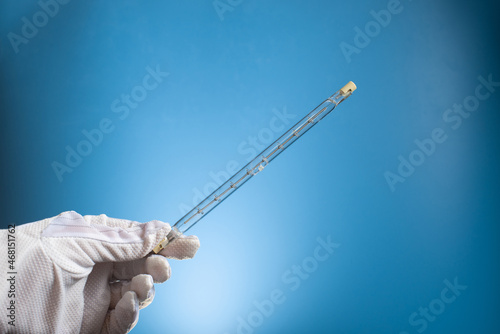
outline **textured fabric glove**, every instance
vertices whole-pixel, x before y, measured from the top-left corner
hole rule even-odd
[[[83,216],[73,211],[40,221],[17,226],[14,233],[8,233],[15,236],[15,279],[11,281],[7,252],[8,230],[0,230],[1,245],[0,256],[1,281],[0,286],[0,333],[128,333],[137,323],[140,309],[150,304],[154,296],[154,283],[165,282],[170,276],[170,266],[165,258],[182,259],[192,258],[199,247],[199,239],[194,236],[177,238],[158,255],[150,255],[151,250],[170,232],[170,225],[159,221],[152,221],[142,224],[137,222],[110,218],[105,215],[93,216]],[[8,323],[13,319],[8,317],[13,299],[15,303],[15,327]],[[15,298],[7,297],[14,287]]]

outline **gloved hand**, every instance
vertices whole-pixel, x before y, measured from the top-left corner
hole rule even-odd
[[[15,239],[15,270],[9,268],[7,250],[8,230],[0,230],[1,247],[0,254],[0,306],[2,310],[0,317],[0,333],[128,333],[137,323],[140,309],[150,304],[154,296],[154,283],[162,283],[170,277],[171,271],[166,258],[181,259],[193,258],[199,247],[199,239],[194,236],[177,238],[157,255],[148,255],[152,250],[170,231],[170,225],[155,220],[143,224],[131,221],[110,218],[104,215],[83,217],[72,210],[51,218],[28,224],[17,226],[14,233]],[[15,327],[7,323],[12,320],[6,316],[13,299],[15,303]],[[14,283],[6,272],[16,271]],[[14,286],[15,298],[7,297]]]

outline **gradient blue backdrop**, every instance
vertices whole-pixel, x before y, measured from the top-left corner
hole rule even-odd
[[[40,11],[40,5],[31,1],[1,2],[0,13],[1,201],[2,226],[39,220],[67,210],[144,221],[159,219],[173,223],[181,216],[183,205],[191,206],[197,189],[202,190],[212,179],[209,173],[223,171],[232,159],[243,165],[248,157],[237,148],[270,126],[275,110],[296,115],[294,122],[351,79],[359,88],[345,103],[191,231],[201,239],[202,247],[193,261],[172,262],[173,276],[169,282],[158,287],[154,303],[142,311],[134,333],[237,333],[239,317],[246,319],[256,311],[255,303],[267,299],[275,288],[283,291],[287,299],[252,332],[257,333],[416,333],[423,327],[410,325],[408,317],[440,296],[446,279],[468,286],[434,321],[429,321],[425,333],[498,333],[499,298],[498,129],[499,92],[494,93],[455,131],[441,119],[444,111],[474,92],[480,75],[500,81],[498,42],[497,2],[401,0],[402,11],[348,62],[339,45],[344,42],[354,45],[355,26],[362,28],[373,19],[369,11],[386,9],[389,1],[233,1],[221,20],[212,1],[72,1],[15,52],[7,36],[11,32],[21,35],[22,19]],[[407,157],[416,147],[413,140],[427,138],[435,127],[443,128],[449,138],[392,193],[383,173],[397,170],[399,154]],[[83,162],[59,181],[51,165],[55,161],[64,163],[67,144],[74,149],[83,138],[82,130],[95,129],[103,118],[109,118],[115,127]],[[112,102],[142,82],[147,66],[171,73],[124,121],[111,108]],[[313,254],[319,236],[342,245],[294,291],[281,278],[288,270]]]

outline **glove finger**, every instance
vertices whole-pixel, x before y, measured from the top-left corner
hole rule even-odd
[[[166,258],[159,255],[151,255],[144,258],[131,261],[114,263],[113,272],[113,278],[121,280],[128,280],[140,274],[147,274],[152,276],[154,283],[162,283],[169,279],[171,275],[171,268]]]
[[[83,217],[76,212],[72,211],[63,213],[53,219],[49,225],[43,230],[42,235],[46,244],[56,250],[60,248],[60,239],[71,241],[73,247],[67,247],[65,256],[77,262],[84,267],[88,267],[100,262],[113,262],[128,261],[144,257],[169,233],[171,229],[169,224],[154,220],[143,224],[127,220],[113,219],[104,215]]]
[[[114,309],[108,312],[102,331],[102,334],[124,334],[129,333],[132,328],[137,324],[139,317],[139,305],[136,293],[132,291],[128,291],[122,297]]]
[[[121,281],[119,281],[111,283],[110,284],[110,298],[109,309],[114,309],[117,307],[116,306],[123,296],[123,293],[128,291],[130,290],[125,290],[122,294],[122,290],[123,286],[128,285],[130,284],[130,280],[127,281],[125,280]]]
[[[171,229],[170,225],[157,220],[153,220],[145,223],[140,223],[133,221],[108,217],[103,214],[98,216],[84,216],[83,218],[93,226],[103,231],[103,242],[100,244],[102,260],[96,259],[97,262],[105,262],[110,261],[114,262],[129,261],[145,257],[149,254],[156,245],[167,236]]]
[[[133,291],[137,296],[138,301],[139,305],[139,309],[145,308],[147,306],[153,301],[155,294],[155,289],[153,279],[150,275],[142,274],[136,276],[130,280],[125,281],[121,281],[110,284],[111,295],[110,304],[110,308],[115,308],[119,302],[128,291]]]
[[[159,254],[168,258],[180,260],[189,259],[193,258],[200,246],[199,238],[195,236],[180,236],[167,245]]]

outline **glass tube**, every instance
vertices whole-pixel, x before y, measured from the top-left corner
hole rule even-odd
[[[294,125],[285,133],[260,153],[251,161],[231,177],[218,188],[187,213],[173,225],[173,231],[154,250],[161,250],[166,244],[180,234],[184,233],[194,226],[204,217],[250,179],[259,173],[274,159],[310,129],[327,115],[348,97],[349,97],[356,88],[355,83],[349,82],[348,84],[324,101]]]

